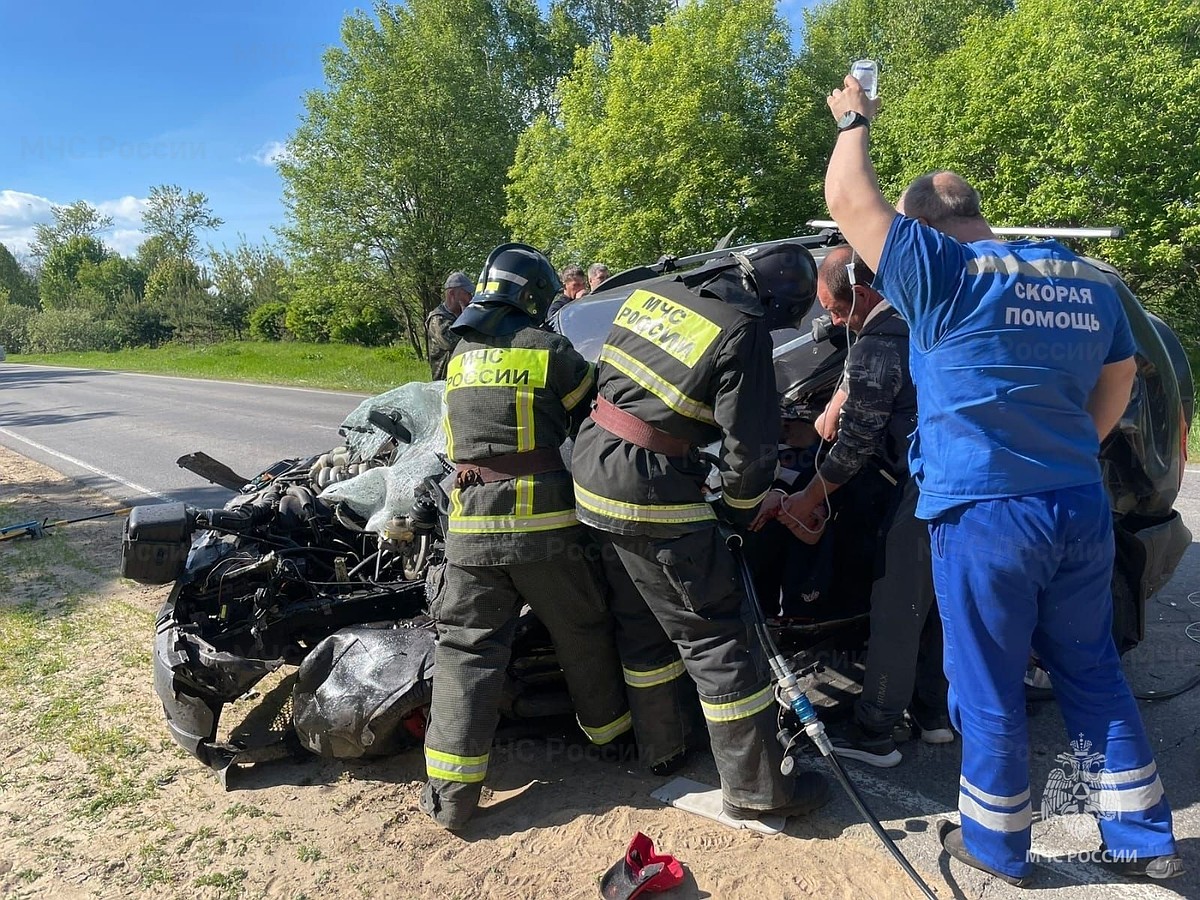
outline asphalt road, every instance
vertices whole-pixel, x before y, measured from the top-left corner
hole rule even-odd
[[[338,443],[336,427],[361,398],[356,395],[55,368],[0,364],[0,443],[123,501],[152,502],[163,495],[204,506],[219,505],[229,494],[174,466],[176,457],[199,448],[248,476],[279,458],[322,452]],[[1089,818],[1059,817],[1034,823],[1034,851],[1041,859],[1034,891],[1018,890],[946,860],[933,835],[938,819],[956,817],[959,744],[933,747],[914,742],[903,743],[904,764],[887,771],[848,761],[850,775],[906,855],[926,874],[940,897],[1011,898],[1039,895],[1070,900],[1164,900],[1177,897],[1200,898],[1200,687],[1173,699],[1140,703],[1166,791],[1174,809],[1176,834],[1188,871],[1184,877],[1158,885],[1116,876],[1089,862],[1065,856],[1098,847],[1098,831]],[[1170,583],[1149,601],[1146,640],[1123,659],[1134,691],[1167,690],[1200,673],[1200,543],[1193,542]],[[1053,701],[1030,706],[1031,784],[1036,810],[1051,771],[1062,769],[1061,754],[1072,754],[1069,738]],[[840,794],[814,827],[833,836],[846,830],[868,844],[876,841],[847,799]],[[1189,468],[1177,506],[1192,532],[1200,538],[1200,468]],[[781,838],[769,846],[784,867],[797,846]],[[819,769],[825,764],[813,759],[800,765]],[[897,886],[905,880],[897,867]]]
[[[176,458],[200,449],[249,478],[279,459],[325,452],[339,443],[338,426],[362,399],[362,395],[170,377],[0,363],[0,444],[47,465],[126,504],[181,500],[202,507],[221,506],[231,494],[176,466]]]

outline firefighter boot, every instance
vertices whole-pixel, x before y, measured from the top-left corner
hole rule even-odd
[[[464,827],[477,809],[481,791],[481,784],[463,784],[430,780],[424,786],[419,803],[420,809],[432,818],[437,824],[450,831],[458,831]]]

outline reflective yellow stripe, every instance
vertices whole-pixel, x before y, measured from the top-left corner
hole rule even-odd
[[[532,389],[526,388],[518,388],[516,392],[515,404],[517,433],[516,438],[517,452],[523,452],[532,450],[536,447],[534,417],[534,394]]]
[[[712,407],[699,402],[683,394],[680,390],[648,367],[623,351],[606,343],[600,355],[600,361],[609,363],[641,387],[658,397],[670,408],[680,414],[708,424],[715,424],[715,418]]]
[[[551,530],[575,526],[578,522],[574,510],[518,516],[465,516],[457,513],[453,507],[449,522],[449,532],[461,534],[519,533]],[[457,512],[461,513],[461,503],[458,503]]]
[[[463,509],[461,499],[461,490],[454,487],[451,491],[450,502],[451,500],[450,520],[452,521],[457,517],[461,517]]]
[[[587,370],[583,378],[578,386],[562,399],[563,406],[567,411],[571,411],[583,398],[588,393],[595,381],[595,370],[593,365],[588,364]]]
[[[586,490],[576,483],[575,492],[577,505],[597,514],[628,521],[651,522],[668,524],[687,523],[715,519],[715,514],[707,503],[689,504],[659,505],[630,503],[606,498]]]
[[[593,744],[606,744],[613,740],[621,734],[629,730],[632,726],[631,714],[627,712],[611,723],[600,728],[590,728],[579,721],[581,728]]]
[[[447,368],[446,385],[447,392],[466,387],[541,388],[546,386],[550,355],[548,350],[502,348],[483,348],[460,353],[452,358]]]
[[[449,459],[454,460],[455,454],[452,429],[448,412],[443,418],[443,427],[446,437],[446,452]]]
[[[534,391],[529,388],[517,388],[515,400],[517,452],[525,452],[533,450],[536,445],[536,439],[534,419]],[[520,517],[527,517],[533,514],[534,477],[530,475],[517,477],[515,481],[515,516]]]
[[[747,697],[726,703],[714,704],[701,699],[701,704],[704,715],[708,721],[719,722],[732,721],[750,717],[768,708],[774,703],[773,688],[769,686]]]
[[[618,311],[613,324],[641,337],[692,369],[721,332],[721,327],[695,311],[667,298],[644,289],[634,291]]]
[[[514,513],[516,517],[523,518],[533,516],[534,477],[530,475],[518,477],[514,479],[515,491],[515,506]]]
[[[769,491],[769,489],[764,491],[756,497],[744,500],[732,497],[726,492],[723,496],[723,502],[730,507],[738,509],[752,509],[758,506],[763,500]]]
[[[627,667],[622,668],[625,683],[631,688],[648,688],[667,683],[684,675],[686,671],[682,660],[676,660],[665,666],[650,670],[634,670]]]
[[[488,762],[488,754],[469,757],[446,753],[426,747],[425,752],[428,777],[436,779],[466,783],[476,783],[485,779]]]

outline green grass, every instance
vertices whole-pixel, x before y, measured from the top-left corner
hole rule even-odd
[[[107,352],[9,355],[8,362],[28,363],[295,386],[376,394],[410,381],[428,381],[429,365],[405,347],[365,348],[356,345],[258,342],[242,341],[195,347],[172,345],[155,349],[144,348]]]

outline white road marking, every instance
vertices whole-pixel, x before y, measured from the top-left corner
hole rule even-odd
[[[130,376],[178,380],[197,381],[246,387],[253,387],[313,393],[362,399],[375,395],[369,394],[353,393],[279,385],[264,384],[207,378],[179,376],[151,373],[130,372],[121,370],[94,370],[73,366],[56,366],[40,364],[25,364],[10,363],[6,365],[26,367],[77,371],[86,373],[93,372],[100,372]]]
[[[83,461],[26,438],[6,428],[0,428],[0,434],[24,443],[39,450],[112,481],[132,489],[138,492],[161,500],[165,502],[175,502],[175,497],[158,492],[137,484],[112,473],[103,470]]]

